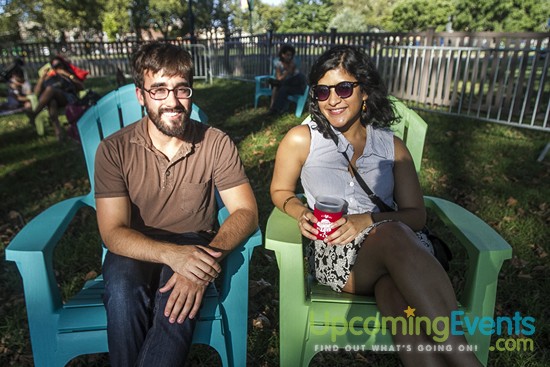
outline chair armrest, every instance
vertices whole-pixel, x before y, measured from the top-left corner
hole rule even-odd
[[[426,196],[424,199],[426,207],[431,208],[457,238],[468,253],[469,260],[464,291],[460,301],[468,311],[482,315],[492,314],[494,309],[494,298],[486,297],[490,288],[494,288],[495,295],[499,271],[503,262],[507,259],[511,258],[512,250],[509,244],[495,231],[478,217],[458,205],[443,199]],[[266,248],[274,251],[278,262],[281,287],[290,287],[305,294],[304,282],[297,282],[296,279],[304,279],[302,237],[295,220],[275,207],[268,219],[266,231]]]
[[[264,80],[267,80],[273,77],[272,75],[261,75],[259,76],[255,76],[255,79],[256,83],[260,83]]]
[[[31,107],[34,111],[35,110],[38,104],[38,97],[33,93],[29,94],[28,93],[27,97],[31,103]]]
[[[456,204],[443,199],[425,196],[424,200],[426,207],[432,209],[435,213],[451,231],[466,250],[469,258],[467,267],[465,289],[460,301],[465,309],[478,315],[492,315],[494,311],[494,297],[487,297],[487,294],[496,294],[496,288],[500,269],[504,261],[512,257],[512,248],[494,229],[472,213]]]
[[[253,253],[254,248],[262,244],[262,235],[259,226],[246,240],[234,249],[224,258],[222,266],[222,280],[220,292],[220,299],[223,304],[227,297],[232,297],[242,299],[242,292],[234,292],[230,293],[230,289],[244,289],[248,290],[248,285],[249,263]],[[218,220],[221,225],[230,214],[225,206],[218,210]]]
[[[263,89],[269,89],[271,88],[269,84],[268,83],[269,79],[273,77],[270,75],[261,75],[259,76],[255,76],[255,89],[256,93]]]
[[[295,219],[284,213],[275,207],[272,211],[267,221],[265,245],[266,248],[275,252],[277,262],[279,269],[279,288],[285,290],[279,294],[282,298],[286,295],[297,295],[302,294],[306,297],[306,289],[302,235],[298,227]],[[288,302],[302,304],[305,299],[292,299],[286,301]]]
[[[48,208],[33,219],[16,235],[5,250],[6,260],[15,261],[22,277],[27,307],[29,314],[37,311],[51,313],[60,308],[62,304],[60,293],[53,269],[53,253],[57,244],[78,210],[85,205],[89,205],[89,195],[64,200]]]

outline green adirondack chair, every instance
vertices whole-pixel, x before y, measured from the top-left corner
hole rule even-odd
[[[373,346],[393,344],[390,331],[382,332],[378,328],[381,316],[374,298],[334,292],[329,287],[318,284],[305,273],[302,237],[295,220],[275,207],[267,221],[265,247],[275,252],[279,270],[280,322],[280,366],[285,367],[307,366],[314,355],[324,347],[341,348],[348,346],[364,346],[365,350],[371,350]],[[462,207],[443,199],[425,196],[424,203],[450,230],[467,252],[468,258],[464,290],[459,303],[466,316],[493,317],[498,276],[502,263],[512,255],[512,249],[501,236],[479,218]],[[427,126],[419,115],[394,98],[395,110],[402,118],[401,123],[395,127],[395,134],[404,140],[413,157],[416,169],[420,171],[422,152]],[[469,343],[477,346],[475,353],[483,364],[487,364],[490,340],[490,335],[475,334],[466,336]],[[364,330],[364,321],[368,318],[373,321]],[[357,321],[352,328],[344,324],[351,320]]]
[[[10,243],[5,252],[7,261],[15,261],[23,279],[26,306],[35,366],[54,367],[63,366],[76,356],[86,354],[107,352],[106,314],[102,299],[104,288],[102,276],[86,282],[80,292],[65,302],[62,301],[60,290],[55,278],[53,263],[54,249],[78,210],[86,206],[95,208],[93,184],[95,152],[101,140],[123,127],[136,121],[142,117],[142,110],[137,100],[134,84],[130,84],[109,93],[87,111],[78,122],[78,126],[92,188],[89,194],[65,200],[45,210],[26,225]],[[222,282],[219,290],[212,284],[207,290],[204,296],[192,343],[210,345],[219,353],[223,366],[240,367],[246,365],[247,343],[248,280],[249,262],[254,248],[262,243],[261,231],[257,229],[248,239],[226,257],[222,265]],[[221,224],[230,215],[218,196],[218,220]],[[206,123],[206,114],[194,104],[191,118]],[[102,250],[98,242],[98,251]]]

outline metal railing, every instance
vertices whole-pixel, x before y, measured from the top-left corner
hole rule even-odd
[[[58,43],[44,43],[22,44],[9,47],[0,47],[0,61],[2,68],[11,63],[16,56],[24,59],[27,76],[36,76],[39,69],[55,55],[60,55],[67,58],[76,65],[90,72],[89,77],[115,76],[118,70],[125,74],[131,74],[130,60],[132,55],[143,42],[127,41],[118,42],[80,42]],[[194,66],[194,79],[212,82],[212,77],[210,61],[210,52],[208,46],[204,44],[191,44],[188,40],[177,39],[168,41],[186,49],[192,54]]]
[[[550,104],[550,84],[548,76],[548,70],[550,55],[544,50],[514,49],[487,49],[476,47],[456,47],[394,46],[383,48],[377,60],[377,66],[386,79],[390,92],[397,97],[414,102],[414,107],[436,110],[442,112],[535,129],[546,130],[550,128],[549,118]]]
[[[293,43],[301,60],[301,69],[307,73],[316,58],[327,49],[336,44],[348,44],[361,48],[371,56],[387,83],[391,93],[397,97],[406,100],[415,108],[462,116],[466,116],[509,125],[550,131],[550,77],[548,73],[549,60],[548,45],[550,34],[530,33],[521,34],[499,33],[435,33],[426,32],[417,34],[291,34],[279,35],[269,34],[211,41],[213,74],[217,76],[253,80],[256,75],[271,74],[272,61],[282,43]]]
[[[167,40],[190,50],[195,64],[195,79],[210,82],[213,77],[235,78],[250,81],[257,75],[271,74],[272,61],[283,43],[292,43],[301,59],[301,68],[306,74],[319,55],[336,44],[348,44],[361,48],[372,57],[387,83],[391,93],[407,101],[416,108],[463,116],[469,116],[494,122],[540,130],[550,130],[550,78],[548,74],[549,59],[548,48],[550,33],[440,33],[430,32],[408,33],[338,33],[334,30],[329,33],[309,34],[266,34],[218,39],[200,40],[198,44],[191,44],[189,39]],[[36,71],[55,54],[65,55],[78,66],[90,71],[90,77],[113,75],[119,70],[126,74],[130,73],[129,59],[140,43],[133,41],[117,42],[83,42],[0,45],[0,64],[5,67],[17,55],[25,58],[28,75],[36,75]]]

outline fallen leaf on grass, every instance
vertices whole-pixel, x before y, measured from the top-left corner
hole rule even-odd
[[[431,167],[424,169],[424,171],[425,173],[433,176],[438,171],[432,167]]]
[[[4,233],[4,232],[9,230],[12,225],[11,223],[7,223],[0,225],[0,233]]]
[[[262,329],[267,328],[271,326],[271,322],[269,320],[265,315],[261,314],[259,316],[254,319],[253,319],[252,323],[254,328],[258,329]]]
[[[86,281],[89,280],[94,279],[98,276],[97,272],[96,272],[92,270],[93,271],[88,272],[85,276],[84,280]]]
[[[271,284],[262,278],[263,279],[261,279],[257,281],[252,281],[250,282],[249,291],[249,297],[252,297],[256,295],[263,290],[271,287]]]
[[[519,258],[516,256],[514,256],[511,260],[510,262],[513,267],[517,269],[525,267],[528,263],[526,260],[523,260]]]
[[[544,258],[548,256],[547,252],[540,246],[535,244],[533,245],[529,245],[529,246],[533,251],[536,256],[540,258]]]
[[[518,204],[518,200],[512,197],[509,197],[507,201],[507,205],[510,206],[516,206]]]
[[[273,256],[267,253],[263,253],[264,257],[269,263],[273,263],[274,259]]]
[[[12,210],[8,213],[8,217],[10,221],[14,224],[22,226],[24,226],[25,222],[22,215],[18,212],[14,210]]]

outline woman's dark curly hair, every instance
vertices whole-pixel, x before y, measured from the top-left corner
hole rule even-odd
[[[366,111],[361,110],[360,120],[363,125],[371,124],[376,127],[388,127],[394,123],[399,119],[394,113],[392,103],[388,98],[388,93],[385,84],[370,57],[355,47],[349,46],[342,45],[331,48],[319,57],[312,67],[309,76],[309,83],[312,87],[310,91],[310,112],[314,121],[317,122],[318,128],[325,138],[334,138],[328,121],[319,109],[318,101],[314,97],[314,89],[320,79],[330,70],[341,68],[356,78],[362,91],[368,95],[366,103]]]
[[[293,58],[296,52],[295,47],[290,44],[283,44],[280,48],[278,54],[280,60],[284,60],[283,59],[282,55],[288,52],[289,50],[292,54],[292,56]]]

